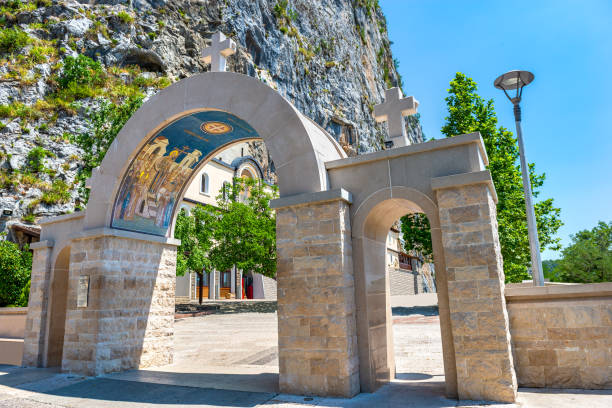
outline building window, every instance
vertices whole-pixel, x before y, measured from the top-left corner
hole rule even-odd
[[[206,172],[201,174],[201,179],[200,192],[203,194],[208,194],[209,192],[209,177]]]
[[[228,270],[221,273],[221,287],[226,288],[230,288],[231,286],[231,272],[232,271]]]
[[[223,184],[223,200],[228,200],[229,196],[231,193],[231,186],[229,182],[225,181]]]

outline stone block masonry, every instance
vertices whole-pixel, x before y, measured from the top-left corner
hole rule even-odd
[[[50,262],[51,256],[53,249],[53,242],[47,241],[42,241],[31,245],[33,252],[33,257],[30,292],[28,306],[28,315],[24,335],[24,351],[22,361],[22,365],[30,367],[38,367],[43,365],[43,357],[44,343],[46,332],[46,321],[48,308],[47,301],[47,297],[49,282],[49,276],[51,267]]]
[[[494,193],[485,182],[474,184],[437,189],[437,195],[448,280],[449,305],[454,346],[456,357],[458,392],[459,399],[488,400],[515,402],[517,385],[510,348],[510,336],[504,296],[503,266],[498,237]]]
[[[109,235],[98,235],[74,240],[71,249],[70,269],[62,370],[87,375],[97,375],[129,369],[168,364],[172,362],[176,250],[175,245]],[[77,288],[81,274],[89,277],[88,307],[77,307]]]
[[[603,389],[612,389],[612,282],[586,285],[568,285],[506,289],[514,358],[519,386],[528,387]]]
[[[277,236],[278,266],[277,271],[278,293],[279,367],[280,392],[294,394],[352,397],[359,392],[359,380],[351,242],[351,234],[348,203],[340,199],[330,201],[285,207],[277,209]]]

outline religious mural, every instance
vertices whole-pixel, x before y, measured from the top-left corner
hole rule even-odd
[[[255,130],[242,119],[223,111],[210,110],[192,114],[179,119],[167,126],[152,137],[136,155],[125,174],[114,205],[112,227],[127,230],[162,236],[166,235],[182,190],[200,163],[221,146],[237,141],[260,138]]]

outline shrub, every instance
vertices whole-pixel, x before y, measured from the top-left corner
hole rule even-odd
[[[14,52],[19,50],[24,47],[30,42],[30,38],[27,33],[17,28],[8,28],[6,29],[0,29],[0,51],[5,52]]]
[[[17,244],[4,240],[0,242],[0,307],[27,305],[27,298],[25,305],[23,303],[23,293],[30,279],[32,263],[32,256],[28,249],[21,250]]]
[[[63,70],[58,79],[58,84],[61,89],[77,88],[77,89],[83,86],[99,86],[103,84],[105,76],[104,72],[100,63],[84,55],[80,54],[76,58],[71,56],[66,57],[65,60]]]
[[[25,165],[26,169],[36,173],[42,172],[44,169],[44,158],[53,156],[53,153],[39,146],[38,146],[29,151],[27,156]]]

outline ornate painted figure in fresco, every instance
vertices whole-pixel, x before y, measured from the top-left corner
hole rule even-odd
[[[112,226],[116,228],[164,236],[172,222],[175,206],[180,200],[181,191],[203,160],[218,148],[235,142],[260,138],[254,129],[241,119],[223,111],[202,111],[181,118],[167,126],[159,132],[138,152],[124,178],[115,201]]]

